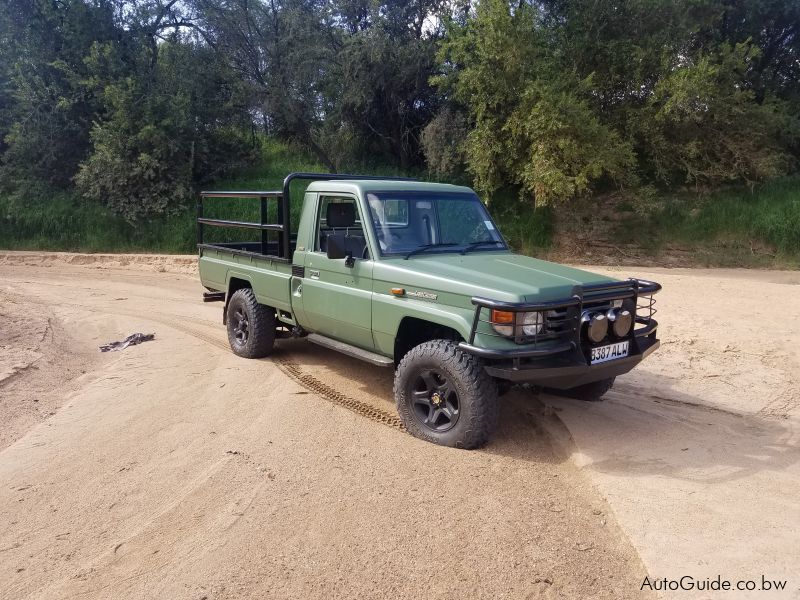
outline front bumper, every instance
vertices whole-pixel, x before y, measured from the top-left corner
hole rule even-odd
[[[486,372],[493,377],[517,383],[531,383],[539,386],[560,389],[567,389],[588,383],[621,375],[630,371],[640,362],[660,346],[660,341],[654,337],[638,341],[639,352],[623,358],[594,365],[579,361],[574,358],[559,358],[533,361],[529,364],[517,366],[501,363],[488,363],[485,367]]]
[[[662,288],[658,283],[639,280],[575,287],[572,297],[560,301],[535,304],[520,304],[502,303],[481,298],[473,298],[476,312],[469,341],[458,344],[461,350],[484,359],[486,372],[493,377],[519,383],[531,383],[544,387],[566,389],[627,373],[660,346],[657,336],[658,323],[652,318],[655,311],[652,296]],[[565,311],[565,326],[555,340],[551,335],[546,344],[536,342],[521,344],[520,348],[500,349],[483,348],[474,344],[482,310],[494,308],[513,312],[546,311],[555,308]],[[595,306],[599,303],[631,298],[638,308],[633,329],[627,338],[630,343],[628,357],[592,365],[588,362],[586,341],[581,339],[580,316],[587,307]]]

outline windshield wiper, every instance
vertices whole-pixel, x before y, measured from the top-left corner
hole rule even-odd
[[[455,246],[460,244],[452,243],[433,243],[420,246],[405,255],[404,259],[408,259],[412,256],[416,254],[422,253],[428,250],[433,248]]]
[[[494,244],[496,245],[502,243],[497,240],[482,240],[480,241],[474,242],[467,245],[460,253],[462,255],[472,251],[484,245],[490,244]]]

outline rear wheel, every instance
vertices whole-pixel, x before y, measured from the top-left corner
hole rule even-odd
[[[434,340],[417,345],[404,356],[395,374],[394,392],[399,415],[407,430],[416,437],[442,445],[468,449],[476,448],[487,442],[497,420],[497,389],[494,381],[485,372],[479,359],[458,349],[455,342],[447,340]]]
[[[275,309],[259,304],[251,288],[238,289],[231,297],[227,309],[227,330],[230,346],[236,355],[246,358],[259,358],[267,356],[272,350],[274,345],[276,329]]]
[[[609,378],[563,390],[557,390],[547,389],[546,391],[553,394],[581,400],[586,401],[600,401],[606,392],[612,388],[615,378]]]

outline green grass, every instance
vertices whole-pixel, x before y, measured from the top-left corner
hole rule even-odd
[[[40,193],[35,199],[25,198],[12,201],[0,198],[0,249],[98,252],[150,252],[183,253],[191,250],[195,234],[195,224],[188,215],[177,215],[172,217],[152,220],[134,227],[100,205],[89,203],[69,193],[49,191]]]
[[[735,187],[724,189],[703,197],[687,194],[663,197],[659,200],[657,209],[642,216],[630,211],[629,217],[621,221],[615,231],[615,236],[619,241],[638,243],[656,255],[674,246],[698,250],[698,261],[717,266],[793,266],[800,263],[800,176],[796,175],[768,182],[751,190],[745,187]]]

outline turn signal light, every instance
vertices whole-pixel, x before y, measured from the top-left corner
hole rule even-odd
[[[405,289],[403,288],[391,288],[390,290],[392,294],[397,296],[401,296],[405,295]]]
[[[514,316],[512,312],[495,310],[493,309],[491,312],[491,322],[498,324],[510,324],[513,322]]]

